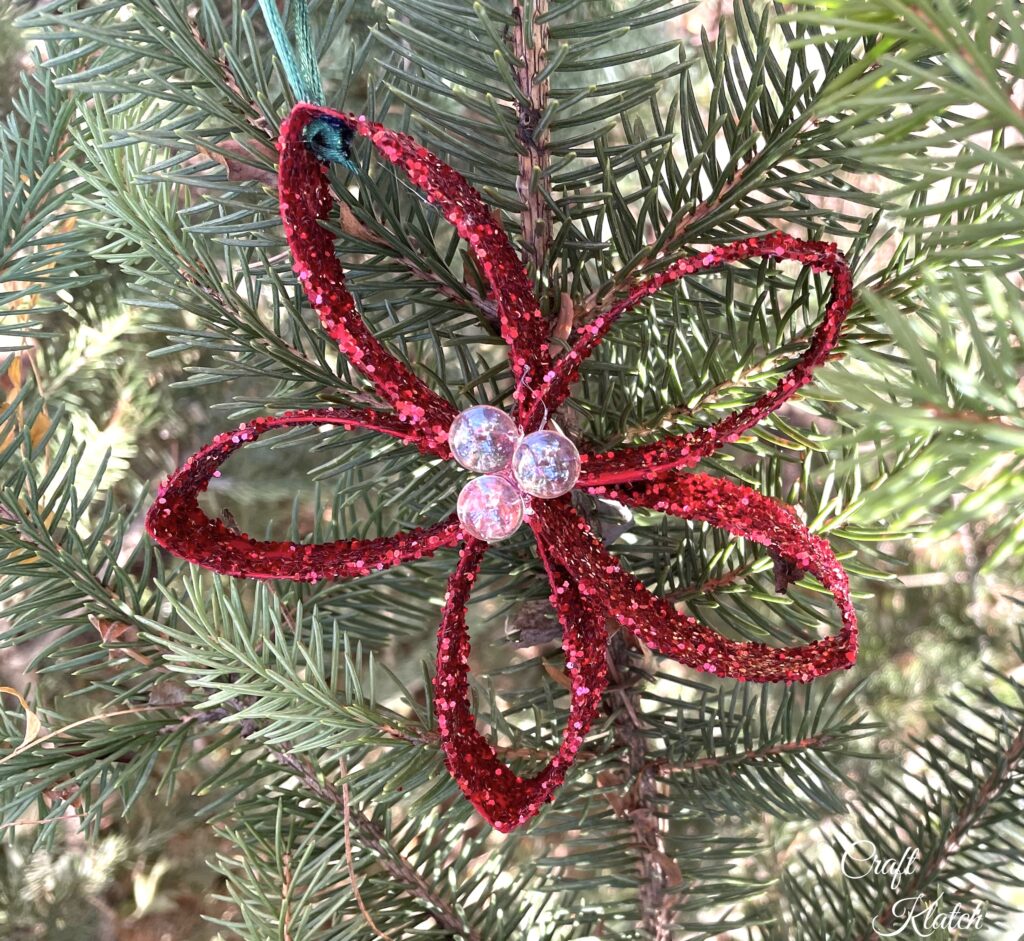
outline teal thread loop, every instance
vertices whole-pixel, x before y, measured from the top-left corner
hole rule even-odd
[[[303,136],[307,145],[318,158],[326,162],[338,163],[353,171],[359,172],[350,155],[350,146],[354,130],[347,124],[337,119],[322,115],[311,120],[303,130]]]
[[[259,0],[275,49],[284,69],[288,82],[297,101],[323,106],[325,97],[310,27],[308,8],[305,0],[296,0],[294,7],[295,35],[298,55],[293,48],[275,0]],[[310,121],[303,130],[303,136],[307,145],[321,161],[338,163],[356,172],[358,168],[351,162],[349,146],[353,135],[351,127],[336,119],[324,115]]]
[[[295,17],[298,52],[297,56],[288,37],[286,28],[277,6],[276,0],[258,0],[278,56],[283,66],[288,82],[297,101],[320,105],[326,103],[310,29],[308,11],[305,0],[297,0]]]
[[[293,48],[276,0],[258,0],[266,24],[296,100],[321,105],[325,103],[324,87],[316,60],[316,51],[313,46],[312,32],[309,28],[309,9],[304,0],[295,0],[295,39],[298,55]],[[340,164],[350,170],[357,170],[351,159],[348,146],[352,140],[352,128],[337,119],[323,115],[309,122],[302,131],[303,139],[316,157],[326,163]]]

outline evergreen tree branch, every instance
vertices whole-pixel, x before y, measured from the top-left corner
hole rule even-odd
[[[420,262],[416,256],[401,250],[400,246],[390,244],[384,236],[372,231],[358,219],[346,203],[340,202],[340,216],[338,232],[357,243],[367,243],[385,249],[386,259],[402,266],[413,279],[427,284],[439,295],[461,309],[466,309],[482,314],[487,321],[496,326],[498,321],[496,300],[487,297],[476,287],[465,280],[457,287]]]
[[[1009,789],[1021,781],[1021,765],[1024,760],[1024,727],[1020,727],[1009,742],[987,776],[965,795],[966,799],[947,820],[944,837],[900,889],[901,898],[912,898],[924,893],[942,877],[951,860],[961,849],[972,830],[982,824],[990,814],[994,803],[1004,797]],[[884,931],[896,916],[893,909],[894,902],[890,902],[872,922],[870,930],[860,936],[861,941],[878,941],[890,933]]]
[[[837,745],[842,744],[847,740],[841,736],[826,732],[794,740],[781,742],[736,753],[702,757],[680,762],[655,762],[658,769],[676,775],[737,765],[747,765],[789,754],[809,752],[829,752]]]
[[[240,696],[226,700],[221,706],[196,712],[183,721],[193,725],[205,722],[218,724],[234,721],[242,738],[251,741],[257,740],[264,754],[276,763],[288,769],[300,779],[306,791],[321,803],[337,807],[344,815],[346,831],[350,825],[358,833],[362,846],[373,852],[384,869],[413,896],[423,902],[439,926],[465,941],[482,941],[481,936],[459,916],[450,902],[422,876],[392,843],[382,828],[351,803],[347,783],[348,772],[343,758],[340,765],[343,778],[342,787],[337,787],[318,772],[311,760],[299,754],[294,744],[286,740],[272,739],[258,735],[266,729],[267,723],[252,719],[246,711],[258,701],[253,696]],[[352,864],[350,858],[349,865],[357,904],[361,907]],[[176,723],[166,729],[177,730],[182,726]],[[384,936],[374,925],[378,935]]]
[[[402,885],[427,906],[439,926],[468,941],[482,941],[481,937],[457,914],[449,902],[392,846],[383,830],[360,810],[351,806],[340,789],[323,779],[309,760],[293,754],[294,746],[287,742],[264,743],[268,754],[299,777],[308,791],[322,802],[337,806],[343,813],[347,813],[366,847],[374,852],[382,866]]]
[[[766,146],[754,153],[719,185],[714,192],[685,212],[667,233],[660,233],[656,241],[647,245],[647,258],[639,254],[632,265],[622,266],[608,282],[586,297],[578,307],[576,321],[586,323],[605,312],[634,285],[668,266],[680,254],[683,247],[692,244],[691,232],[710,215],[729,204],[745,182],[756,173],[766,175],[772,168],[766,161],[771,159]],[[811,116],[807,113],[795,127],[797,137],[811,121]]]
[[[781,879],[783,917],[771,927],[768,937],[817,939],[830,936],[872,941],[922,927],[920,920],[934,906],[940,916],[956,902],[964,911],[975,905],[984,912],[985,926],[998,929],[1013,905],[1001,887],[1021,884],[1021,824],[1019,810],[1024,782],[1024,690],[1012,673],[985,667],[983,682],[966,687],[963,695],[950,695],[929,722],[923,735],[914,738],[901,771],[885,770],[875,782],[860,783],[845,814],[823,823],[802,851],[794,854]],[[911,850],[918,852],[913,866],[895,877],[864,860],[896,860]],[[850,872],[845,863],[837,873],[831,860],[845,859],[852,848],[858,869]],[[831,847],[816,860],[824,843]]]
[[[190,33],[196,44],[219,68],[225,86],[239,101],[244,101],[246,96],[240,85],[239,79],[232,64],[223,53],[216,53],[211,48],[197,18],[197,8],[190,8],[184,13]],[[272,145],[276,136],[265,115],[252,108],[246,115],[247,122],[258,136],[258,140]]]
[[[753,561],[747,561],[730,569],[719,576],[709,578],[694,586],[679,589],[666,595],[669,600],[676,602],[687,600],[711,593],[729,587],[751,572],[754,566]]]

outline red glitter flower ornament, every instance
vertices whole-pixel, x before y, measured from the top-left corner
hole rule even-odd
[[[856,621],[846,574],[826,541],[812,534],[791,508],[740,484],[699,473],[681,473],[755,425],[805,386],[835,344],[852,300],[851,274],[836,246],[777,234],[720,245],[676,261],[660,273],[642,280],[607,312],[576,330],[567,353],[552,357],[547,328],[524,268],[500,224],[472,185],[413,139],[365,119],[300,102],[281,126],[279,192],[281,214],[297,277],[329,336],[372,383],[389,410],[317,409],[257,419],[212,440],[164,483],[147,517],[147,530],[160,545],[186,560],[231,576],[301,580],[353,578],[462,544],[459,561],[449,581],[438,637],[435,706],[447,768],[474,806],[497,829],[508,832],[529,820],[560,786],[597,712],[606,683],[605,625],[609,617],[658,652],[700,671],[755,682],[804,681],[852,665],[856,658]],[[624,571],[565,497],[528,500],[527,519],[551,585],[551,599],[560,620],[571,693],[569,717],[558,752],[538,775],[524,779],[507,766],[477,729],[470,704],[466,604],[488,543],[465,535],[457,517],[386,538],[316,544],[254,540],[202,512],[197,499],[232,453],[269,430],[307,425],[371,429],[415,445],[433,458],[452,459],[447,435],[457,412],[385,349],[359,316],[324,221],[335,208],[325,165],[314,145],[318,126],[366,138],[386,160],[398,166],[458,230],[490,285],[516,384],[514,418],[523,433],[537,431],[565,400],[584,360],[623,313],[679,278],[750,259],[794,260],[831,276],[831,295],[823,319],[805,351],[777,385],[748,406],[715,423],[652,443],[600,453],[583,453],[577,486],[586,492],[717,527],[766,546],[776,563],[780,587],[808,572],[832,594],[842,619],[839,634],[788,649],[730,640],[677,610]]]

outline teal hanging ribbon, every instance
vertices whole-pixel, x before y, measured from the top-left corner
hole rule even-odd
[[[288,33],[275,0],[258,0],[278,56],[284,69],[288,82],[297,101],[323,106],[326,101],[312,38],[307,3],[303,0],[296,0],[294,5],[295,33],[297,53],[288,37]],[[349,146],[352,136],[351,128],[341,122],[324,116],[310,121],[303,132],[307,143],[321,160],[339,163],[353,170],[357,170],[350,158]]]
[[[303,0],[297,0],[296,31],[298,42],[298,58],[289,39],[288,34],[275,0],[258,0],[278,56],[283,66],[288,82],[297,101],[323,105],[325,101],[315,54],[312,47],[307,5]]]
[[[305,100],[318,105],[324,105],[326,101],[323,88],[316,54],[312,39],[308,8],[305,0],[297,0],[295,11],[295,21],[296,43],[298,50],[299,66],[304,87],[308,96]]]

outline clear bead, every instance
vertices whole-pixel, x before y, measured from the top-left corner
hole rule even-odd
[[[524,436],[515,448],[512,460],[512,468],[515,479],[521,489],[532,496],[548,499],[560,496],[570,491],[578,480],[581,468],[580,454],[574,444],[562,434],[549,430],[542,430]]]
[[[502,470],[508,466],[520,434],[516,424],[509,415],[497,408],[485,405],[465,409],[456,417],[449,429],[449,443],[453,456],[458,463],[468,470],[488,474]]]
[[[522,523],[524,513],[523,500],[515,485],[505,478],[494,475],[487,475],[473,479],[465,485],[459,495],[457,503],[457,514],[465,532],[484,541],[493,542],[506,538],[514,533]]]

